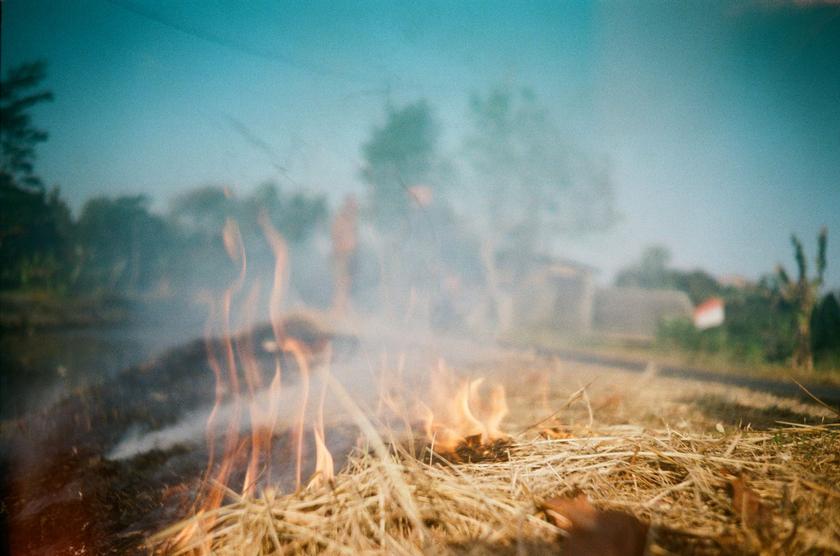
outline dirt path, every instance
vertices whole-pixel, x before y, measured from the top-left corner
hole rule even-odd
[[[734,374],[727,374],[689,366],[671,365],[658,365],[658,375],[664,377],[688,379],[701,382],[708,382],[743,387],[760,392],[803,400],[811,399],[794,381],[784,381]],[[647,368],[647,363],[614,356],[560,349],[536,348],[535,350],[540,356],[560,358],[564,360],[610,367],[641,373]],[[840,406],[840,386],[804,384],[812,394],[824,402],[835,407]]]

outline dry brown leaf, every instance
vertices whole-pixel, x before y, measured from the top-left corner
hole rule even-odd
[[[766,531],[772,523],[772,516],[769,507],[763,503],[760,497],[755,491],[751,489],[742,475],[739,475],[729,481],[732,489],[732,498],[733,510],[740,518],[743,524],[749,528],[761,531]]]
[[[648,524],[644,523],[632,515],[616,510],[598,510],[592,506],[585,495],[580,495],[574,498],[558,497],[546,501],[543,506],[548,520],[568,533],[563,545],[563,554],[573,556],[591,555],[618,556],[640,556],[644,554],[647,540]]]

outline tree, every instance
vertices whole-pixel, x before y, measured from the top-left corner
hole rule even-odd
[[[783,265],[778,265],[777,272],[780,284],[780,291],[785,300],[793,304],[795,309],[796,341],[793,358],[794,367],[810,370],[813,368],[813,358],[811,332],[812,317],[823,281],[823,277],[826,266],[827,228],[823,226],[818,235],[818,247],[816,261],[816,276],[812,278],[808,277],[808,267],[802,244],[795,234],[791,238],[798,271],[798,277],[795,281],[791,280]]]
[[[569,143],[530,89],[513,90],[509,87],[497,87],[484,96],[475,95],[471,98],[469,116],[473,129],[466,142],[466,150],[471,159],[479,194],[484,201],[483,218],[487,233],[495,238],[509,240],[508,249],[527,255],[550,248],[556,233],[579,234],[605,229],[615,220],[612,185],[606,164],[599,164]]]
[[[41,286],[53,288],[65,285],[66,271],[70,257],[68,238],[71,232],[72,222],[69,208],[61,198],[57,189],[47,192],[41,189],[22,188],[10,181],[10,175],[0,175],[0,287],[9,288]]]
[[[166,221],[149,210],[150,199],[143,194],[113,198],[101,197],[90,199],[83,207],[76,228],[82,282],[95,287],[104,287],[109,290],[135,293],[155,286],[169,264],[168,258],[173,242],[172,233]]]
[[[832,355],[836,357],[840,356],[840,304],[833,293],[828,293],[815,308],[812,320],[813,340],[813,349],[817,358]]]
[[[470,100],[468,116],[472,128],[465,141],[465,151],[470,160],[477,199],[471,203],[478,216],[484,240],[481,249],[487,286],[498,328],[508,327],[503,309],[505,302],[498,284],[497,257],[502,253],[521,274],[528,271],[540,251],[552,251],[556,236],[587,233],[607,228],[615,219],[612,185],[606,165],[597,163],[570,144],[552,121],[548,109],[541,105],[533,91],[526,88],[516,90],[505,86],[494,88],[485,95],[473,95]]]
[[[622,287],[636,287],[650,289],[669,289],[675,286],[671,270],[667,266],[671,258],[671,254],[665,246],[656,245],[645,248],[638,263],[622,270],[616,276],[616,285]]]
[[[272,182],[265,182],[246,195],[240,197],[224,187],[211,185],[199,187],[186,192],[175,198],[169,211],[169,222],[178,234],[172,271],[176,281],[182,285],[198,287],[218,286],[227,282],[226,274],[218,268],[229,268],[227,257],[222,249],[221,235],[226,219],[232,218],[237,221],[249,255],[250,265],[273,259],[258,222],[261,214],[265,214],[274,227],[288,240],[292,247],[307,240],[326,219],[327,205],[325,196],[302,191],[286,192]]]
[[[70,211],[56,189],[46,192],[34,166],[37,145],[47,140],[47,132],[36,127],[33,123],[31,111],[34,107],[53,98],[51,92],[38,89],[45,76],[45,65],[42,61],[20,65],[8,71],[5,79],[0,80],[0,286],[7,288],[39,286],[56,287],[63,285],[69,254],[67,241],[71,225]]]
[[[638,262],[623,269],[616,275],[615,284],[620,287],[635,287],[649,289],[674,289],[686,292],[694,304],[698,304],[711,297],[723,295],[725,290],[714,277],[702,270],[682,271],[668,267],[672,255],[665,246],[654,245],[645,248]]]
[[[260,212],[265,212],[274,225],[288,241],[294,244],[305,241],[318,226],[326,222],[328,212],[326,198],[321,194],[311,194],[304,191],[285,192],[273,182],[266,182],[257,187],[251,195],[243,200],[241,207],[243,221],[252,223],[257,221]]]
[[[209,185],[196,188],[181,194],[174,199],[170,211],[170,217],[177,225],[182,227],[189,233],[196,233],[208,236],[215,236],[220,234],[226,218],[237,216],[235,199],[222,187]]]
[[[291,242],[300,242],[307,238],[318,224],[322,223],[326,220],[327,210],[326,200],[323,195],[313,195],[300,191],[287,193],[283,191],[273,182],[266,182],[257,187],[250,195],[239,198],[220,186],[203,186],[184,193],[175,199],[170,210],[170,218],[188,233],[214,238],[220,234],[227,218],[233,218],[239,221],[243,234],[251,234],[261,236],[257,223],[259,213],[264,211],[278,230]]]
[[[46,75],[46,64],[41,61],[20,65],[8,71],[6,78],[0,82],[0,176],[4,184],[12,183],[19,187],[42,187],[42,181],[34,174],[35,147],[48,139],[48,133],[34,126],[32,121],[31,110],[34,106],[53,99],[52,92],[43,90],[36,90]]]
[[[374,221],[381,229],[392,231],[405,219],[412,201],[408,187],[420,184],[428,185],[428,181],[435,175],[440,163],[437,151],[439,130],[428,104],[422,100],[398,109],[391,106],[387,108],[386,120],[383,126],[374,129],[370,138],[362,147],[364,162],[362,176],[369,186],[369,202]]]

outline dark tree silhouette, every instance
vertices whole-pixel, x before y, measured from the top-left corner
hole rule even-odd
[[[4,184],[12,183],[20,187],[42,187],[41,180],[34,174],[35,147],[48,139],[48,133],[34,126],[32,121],[31,110],[34,106],[53,99],[52,92],[38,89],[46,74],[46,64],[42,61],[20,65],[8,71],[6,78],[0,81],[0,177]]]
[[[71,225],[69,210],[58,194],[58,190],[45,191],[41,180],[35,173],[36,146],[47,139],[47,132],[34,126],[31,112],[32,108],[53,98],[51,92],[39,89],[45,75],[45,63],[35,62],[12,68],[0,82],[0,286],[5,288],[25,286],[57,286],[62,281],[60,276],[66,265],[68,236]]]
[[[115,198],[99,197],[91,199],[85,203],[76,226],[77,249],[79,258],[81,281],[87,286],[134,293],[142,291],[154,286],[168,262],[167,258],[172,245],[172,234],[166,221],[149,211],[150,199],[142,194]]]

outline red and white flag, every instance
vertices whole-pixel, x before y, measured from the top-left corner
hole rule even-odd
[[[707,300],[702,303],[695,308],[693,314],[693,320],[696,328],[702,330],[719,326],[725,321],[724,301],[720,298],[715,297]]]

